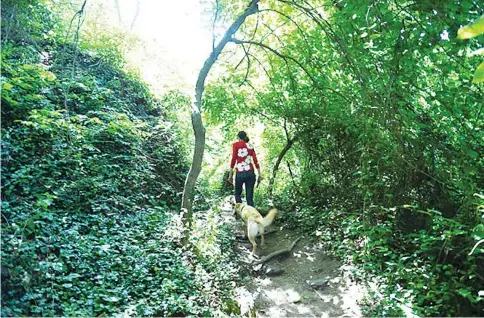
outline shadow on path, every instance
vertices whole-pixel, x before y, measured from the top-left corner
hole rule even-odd
[[[358,302],[364,296],[364,289],[350,280],[348,270],[336,260],[326,254],[321,244],[312,242],[307,235],[301,239],[290,253],[270,260],[265,264],[252,266],[249,256],[251,246],[247,239],[238,240],[236,248],[241,255],[244,267],[252,274],[246,285],[238,288],[238,300],[243,315],[250,311],[258,317],[357,317],[362,315]],[[289,247],[295,239],[305,234],[283,227],[279,227],[275,224],[267,229],[274,229],[278,231],[266,235],[266,248],[257,250],[258,257],[265,256],[275,251]],[[225,216],[234,226],[234,231],[238,237],[243,236],[244,227],[242,221],[234,219],[229,209],[224,209]]]

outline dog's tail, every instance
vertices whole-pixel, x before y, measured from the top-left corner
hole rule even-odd
[[[272,208],[268,213],[260,222],[261,225],[265,227],[269,226],[273,221],[278,211],[276,208]]]

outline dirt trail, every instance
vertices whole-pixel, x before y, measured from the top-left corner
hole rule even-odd
[[[362,298],[362,291],[360,287],[350,281],[347,270],[337,261],[326,254],[321,244],[312,242],[309,237],[303,236],[289,254],[272,259],[263,265],[253,266],[249,255],[252,245],[245,239],[239,240],[236,248],[242,255],[243,266],[251,274],[246,286],[239,288],[239,297],[238,301],[243,314],[250,311],[258,317],[348,317],[363,316],[357,303]],[[274,233],[266,234],[266,249],[258,248],[257,255],[262,258],[275,251],[289,247],[302,234],[293,230],[285,228],[276,222],[267,230],[276,229]],[[225,218],[232,224],[237,236],[243,236],[243,225],[240,220],[235,220],[229,209],[224,209]]]

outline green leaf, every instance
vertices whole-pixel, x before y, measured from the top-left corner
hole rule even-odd
[[[471,158],[475,159],[480,155],[477,152],[471,149],[468,149],[468,154],[469,154]]]
[[[3,89],[7,91],[11,90],[13,87],[13,85],[7,82],[6,81],[3,85]]]
[[[50,198],[47,198],[42,200],[45,204],[46,206],[50,206],[53,202],[54,201]]]
[[[54,81],[57,77],[52,72],[46,71],[45,70],[41,72],[41,77],[49,81]]]
[[[484,62],[482,62],[477,68],[474,74],[474,77],[472,83],[479,83],[484,81]]]
[[[118,302],[120,299],[116,297],[112,296],[110,297],[105,297],[104,299],[109,302]]]
[[[76,273],[72,273],[65,277],[66,280],[72,281],[74,279],[81,277],[81,275]]]
[[[484,33],[484,15],[477,20],[473,23],[469,25],[462,27],[458,30],[458,38],[461,39],[469,39],[477,36],[483,33]]]

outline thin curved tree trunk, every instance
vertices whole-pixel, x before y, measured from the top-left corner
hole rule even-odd
[[[115,6],[117,11],[118,17],[118,22],[121,27],[122,25],[122,20],[120,8],[119,4],[119,0],[115,0]]]
[[[140,1],[142,0],[137,0],[135,15],[132,21],[131,26],[131,31],[134,27],[135,23],[136,22],[139,15],[140,9],[140,4],[141,6]]]
[[[291,139],[288,140],[285,146],[279,155],[275,164],[273,168],[272,174],[269,180],[268,191],[269,198],[272,199],[273,197],[273,189],[276,176],[280,165],[285,155],[296,141],[297,141],[298,137],[296,136]]]
[[[258,4],[259,0],[251,0],[251,2],[242,14],[232,23],[219,43],[213,50],[210,55],[206,60],[202,68],[199,73],[195,88],[195,95],[191,105],[192,111],[191,119],[195,138],[195,146],[192,163],[189,172],[185,181],[181,208],[185,213],[183,217],[185,223],[191,224],[193,211],[192,207],[194,194],[195,185],[201,170],[205,144],[205,128],[202,121],[201,110],[202,97],[205,87],[205,80],[211,68],[227,43],[231,41],[232,37],[237,31],[248,16],[252,15],[258,11]]]

